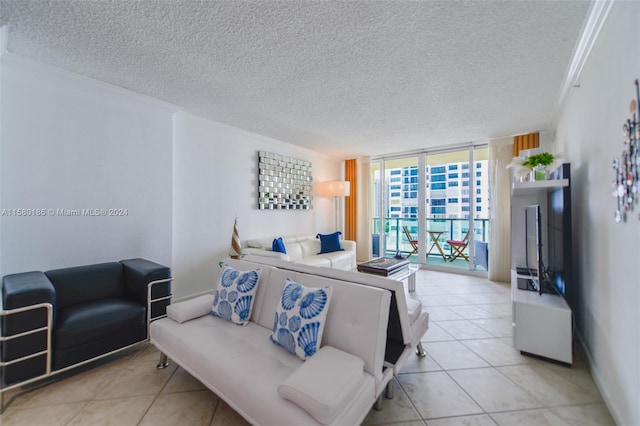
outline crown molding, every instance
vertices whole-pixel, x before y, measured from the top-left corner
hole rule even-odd
[[[591,5],[580,36],[566,74],[562,84],[551,115],[551,119],[552,127],[555,128],[559,119],[560,113],[572,89],[577,86],[584,66],[589,56],[598,36],[615,0],[594,0]]]

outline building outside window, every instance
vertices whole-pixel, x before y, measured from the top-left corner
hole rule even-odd
[[[453,151],[449,153],[425,154],[424,173],[419,173],[418,156],[384,160],[385,188],[386,195],[382,194],[387,211],[377,218],[393,218],[382,227],[382,223],[374,225],[374,229],[383,229],[388,233],[386,237],[387,250],[394,250],[393,244],[408,244],[402,233],[402,226],[407,226],[415,236],[421,230],[425,232],[426,244],[430,244],[428,229],[446,231],[444,238],[461,239],[472,226],[475,240],[488,241],[488,220],[489,210],[488,195],[489,191],[487,174],[481,171],[488,166],[488,148],[473,148],[475,160],[469,163],[469,150]],[[379,170],[372,172],[374,187],[379,188],[380,175]],[[420,225],[417,220],[422,207],[426,221]],[[424,201],[419,201],[419,184],[424,186]],[[432,252],[427,258],[427,262],[436,260]],[[400,247],[405,252],[408,247]],[[444,250],[451,250],[447,245]],[[475,192],[474,198],[469,196]],[[473,174],[468,170],[473,168]],[[472,175],[475,179],[470,181]]]

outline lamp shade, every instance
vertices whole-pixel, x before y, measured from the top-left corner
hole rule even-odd
[[[317,194],[321,196],[334,197],[342,197],[350,195],[350,181],[326,181],[325,182],[321,182],[316,185],[316,190]]]

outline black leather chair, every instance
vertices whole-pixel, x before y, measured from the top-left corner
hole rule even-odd
[[[148,339],[148,327],[151,320],[165,316],[171,295],[171,268],[143,259],[129,259],[116,262],[88,265],[41,272],[37,271],[8,275],[3,278],[2,298],[3,309],[0,313],[0,324],[2,332],[0,339],[0,392],[40,379],[125,348]]]

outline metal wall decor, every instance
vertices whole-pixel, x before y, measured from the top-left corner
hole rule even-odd
[[[615,171],[615,178],[612,184],[614,189],[612,194],[617,200],[617,207],[614,218],[616,222],[624,222],[627,218],[627,214],[633,211],[634,206],[638,201],[640,189],[640,157],[639,153],[640,147],[640,126],[638,122],[640,115],[640,89],[638,79],[635,79],[636,90],[635,99],[632,99],[629,108],[631,116],[623,125],[623,133],[625,148],[620,158],[614,158],[613,163],[613,168]]]
[[[259,209],[298,210],[307,210],[312,208],[312,197],[311,193],[312,185],[311,162],[292,158],[276,154],[259,151],[259,174],[258,203]]]

